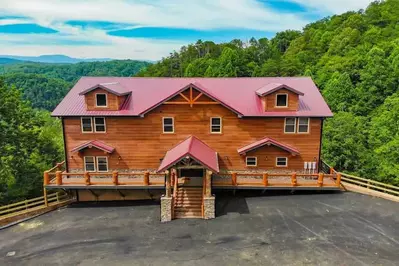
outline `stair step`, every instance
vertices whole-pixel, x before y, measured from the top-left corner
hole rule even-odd
[[[202,205],[194,205],[182,204],[180,205],[176,205],[174,206],[176,210],[177,209],[190,209],[192,208],[197,209],[201,209]]]
[[[175,217],[184,216],[195,216],[202,217],[202,215],[201,211],[189,211],[185,212],[175,212]]]

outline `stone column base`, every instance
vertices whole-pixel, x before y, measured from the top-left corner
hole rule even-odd
[[[161,196],[161,222],[168,222],[172,220],[172,197]]]
[[[215,218],[215,197],[213,196],[209,197],[204,197],[204,219],[211,219]]]

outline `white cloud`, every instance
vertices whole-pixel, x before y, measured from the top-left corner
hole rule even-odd
[[[331,14],[340,14],[349,11],[356,11],[360,9],[364,9],[374,0],[289,0],[289,1],[297,3],[307,7],[316,9],[322,12],[327,12]]]

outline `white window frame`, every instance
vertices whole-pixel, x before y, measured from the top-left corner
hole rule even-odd
[[[284,120],[284,133],[287,134],[295,134],[297,129],[297,118],[291,117],[286,117]],[[288,132],[286,131],[287,119],[289,119],[292,118],[294,119],[294,132]]]
[[[287,93],[277,93],[275,96],[275,107],[278,108],[287,108],[288,106],[288,100],[289,102],[288,97],[289,97]],[[277,99],[279,95],[285,95],[286,97],[286,105],[284,106],[278,106],[278,102]]]
[[[93,133],[93,118],[91,117],[81,117],[81,132],[84,133]],[[84,131],[83,128],[83,119],[90,119],[91,129],[91,131]]]
[[[162,128],[163,134],[174,134],[175,132],[174,117],[162,117]],[[165,132],[165,119],[172,119],[172,132]]]
[[[101,108],[107,108],[108,106],[108,98],[106,93],[96,93],[95,95],[96,107]],[[99,106],[98,103],[97,99],[97,95],[105,95],[105,97],[106,105],[104,106]]]
[[[106,156],[97,156],[96,159],[96,163],[97,171],[100,172],[109,172],[109,170],[108,157]],[[99,158],[103,159],[104,157],[106,161],[107,170],[105,171],[100,171],[99,162],[98,158],[99,160]]]
[[[93,119],[94,131],[97,133],[106,133],[107,129],[106,128],[106,118],[104,117],[94,117]],[[96,125],[97,126],[96,122],[96,118],[100,118],[104,119],[104,131],[97,131]]]
[[[96,172],[96,157],[94,156],[84,156],[84,168],[85,172]],[[89,157],[93,158],[94,170],[92,171],[88,171],[86,167],[86,158],[87,158]]]
[[[288,157],[276,157],[276,167],[288,167]],[[278,165],[278,159],[285,159],[285,165]]]
[[[222,126],[223,122],[222,121],[222,117],[211,117],[210,120],[210,133],[213,134],[222,134]],[[213,127],[212,120],[212,119],[216,119],[214,118],[219,119],[220,119],[220,131],[216,132],[218,131],[212,131],[212,125]]]
[[[247,168],[248,167],[257,167],[257,157],[255,156],[246,156],[245,160]],[[248,160],[249,158],[254,159],[255,159],[255,165],[248,165]]]
[[[298,117],[297,122],[297,130],[296,130],[298,134],[308,134],[310,130],[310,118],[308,117],[302,117]],[[306,118],[307,120],[307,131],[305,132],[300,132],[299,130],[300,122],[301,118],[303,119]],[[304,127],[304,124],[303,125]]]

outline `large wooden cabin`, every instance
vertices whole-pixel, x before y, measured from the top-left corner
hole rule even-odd
[[[153,198],[165,194],[161,199],[162,219],[166,221],[174,217],[198,217],[213,218],[214,198],[211,193],[212,189],[250,188],[254,189],[337,188],[333,176],[326,177],[319,175],[323,119],[333,116],[313,81],[306,77],[284,78],[129,78],[107,77],[82,77],[51,114],[62,119],[65,147],[65,171],[45,172],[45,188],[65,188],[74,193],[79,200],[105,200]]]

